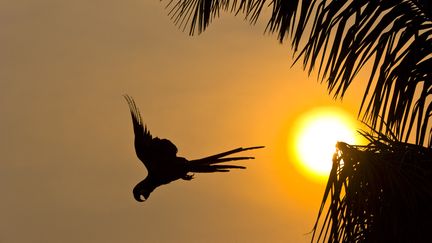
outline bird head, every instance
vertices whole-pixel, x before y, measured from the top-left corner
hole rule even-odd
[[[134,187],[133,191],[133,195],[136,201],[141,202],[142,202],[148,199],[151,193],[155,188],[153,184],[152,184],[147,180],[145,179],[139,183]],[[144,200],[141,198],[144,197]]]

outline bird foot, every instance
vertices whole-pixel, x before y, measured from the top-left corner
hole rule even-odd
[[[183,176],[183,178],[181,179],[187,180],[188,180],[188,181],[193,179],[194,178],[194,174],[189,175],[188,173],[187,175]]]

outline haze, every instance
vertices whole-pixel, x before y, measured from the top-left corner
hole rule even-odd
[[[309,78],[299,64],[290,69],[292,53],[287,45],[280,45],[274,36],[263,35],[265,20],[254,26],[249,25],[240,17],[224,14],[203,35],[190,37],[173,25],[164,8],[166,2],[152,1],[33,1],[7,0],[0,2],[0,150],[1,158],[0,178],[1,198],[0,242],[261,242],[308,242],[325,185],[309,181],[296,171],[285,151],[290,125],[297,115],[313,107],[332,105],[343,107],[355,115],[362,92],[347,95],[343,103],[331,99],[323,86],[318,84],[314,76]],[[198,175],[190,182],[182,181],[163,186],[153,193],[149,201],[140,204],[133,200],[131,189],[147,173],[133,150],[133,130],[127,105],[122,96],[126,93],[133,96],[150,131],[155,135],[173,141],[179,149],[179,155],[192,159],[243,146],[265,145],[266,149],[244,154],[257,157],[252,161],[246,161],[247,170],[221,174]]]

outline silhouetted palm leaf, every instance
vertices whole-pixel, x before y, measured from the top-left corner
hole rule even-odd
[[[223,0],[170,0],[167,6],[170,15],[174,22],[184,30],[190,24],[190,29],[189,34],[194,34],[196,28],[199,34],[206,29],[209,24],[214,18],[218,17],[221,11],[229,11],[238,13],[241,12],[245,14],[246,18],[250,19],[250,21],[254,23],[258,18],[261,12],[261,10],[266,0]]]
[[[375,1],[363,0],[341,0],[335,1],[313,0],[193,0],[171,0],[168,5],[170,15],[179,26],[185,27],[190,25],[190,34],[204,31],[208,24],[223,11],[243,13],[248,20],[255,24],[264,6],[271,7],[272,12],[266,28],[270,32],[277,32],[281,42],[290,33],[292,37],[292,45],[295,50],[300,50],[297,60],[302,56],[304,67],[310,72],[317,67],[323,81],[327,82],[329,92],[336,97],[342,98],[355,77],[368,61],[371,61],[372,68],[369,81],[361,103],[359,115],[380,131],[388,132],[381,129],[390,129],[403,141],[407,141],[414,129],[416,144],[426,145],[428,139],[432,146],[429,120],[432,115],[432,85],[430,68],[432,64],[432,6],[429,0],[379,0]],[[302,40],[306,41],[305,45],[301,46]]]
[[[423,242],[430,237],[429,230],[432,226],[432,208],[430,204],[432,197],[432,179],[432,149],[410,144],[394,141],[381,134],[377,137],[365,134],[371,141],[368,146],[355,146],[342,143],[337,143],[337,151],[333,159],[333,166],[316,223],[312,241],[323,242]]]
[[[277,32],[281,43],[289,35],[292,39],[291,45],[297,53],[296,61],[303,59],[304,68],[311,72],[316,68],[323,81],[327,83],[328,91],[336,98],[342,98],[358,73],[369,63],[372,67],[358,115],[368,123],[375,135],[362,133],[371,142],[366,147],[338,143],[333,165],[314,229],[312,241],[333,242],[423,242],[431,237],[429,231],[432,226],[432,138],[431,118],[432,111],[432,3],[428,0],[378,0],[374,1],[360,0],[230,0],[171,0],[170,14],[179,25],[185,27],[190,24],[190,34],[204,31],[208,24],[223,11],[242,13],[252,24],[256,22],[264,6],[271,7],[272,11],[266,31]],[[413,132],[416,145],[406,143]],[[427,144],[429,148],[421,147]]]
[[[371,73],[361,106],[363,112],[363,118],[380,131],[387,128],[394,132],[400,140],[407,141],[413,127],[415,131],[417,144],[425,144],[427,139],[427,130],[432,110],[431,100],[428,96],[432,95],[431,69],[432,61],[431,57],[432,51],[432,21],[429,1],[375,1],[357,0],[355,1],[312,1],[308,8],[301,13],[305,16],[315,13],[312,31],[308,37],[307,43],[300,53],[304,58],[304,65],[309,67],[309,72],[319,63],[318,71],[327,82],[329,91],[336,97],[342,97],[358,72],[370,59],[373,63]],[[298,24],[294,40],[294,45],[298,45],[306,26],[307,17]]]

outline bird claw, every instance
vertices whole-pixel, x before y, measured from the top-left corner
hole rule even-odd
[[[194,178],[194,174],[190,174],[192,175],[186,175],[181,179],[187,180],[188,180],[188,181],[193,179]]]

